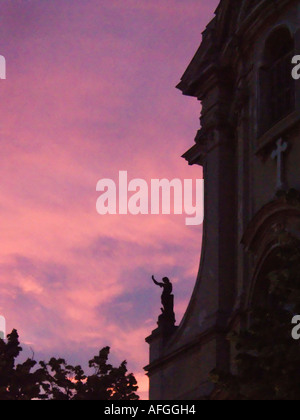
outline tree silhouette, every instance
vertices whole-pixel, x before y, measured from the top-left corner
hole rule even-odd
[[[0,400],[118,400],[138,400],[139,398],[136,392],[138,388],[136,380],[133,374],[128,374],[126,360],[117,368],[108,363],[110,348],[106,347],[101,350],[98,355],[89,361],[89,367],[93,369],[92,375],[86,375],[81,367],[68,365],[64,359],[51,358],[49,362],[42,361],[38,363],[32,359],[28,359],[23,363],[17,364],[16,360],[22,352],[17,331],[13,330],[7,337],[6,341],[0,339]]]

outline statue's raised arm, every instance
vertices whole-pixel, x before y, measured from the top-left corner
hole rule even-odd
[[[164,284],[162,283],[160,283],[157,281],[156,280],[153,274],[152,279],[154,283],[155,284],[160,287],[164,287]]]

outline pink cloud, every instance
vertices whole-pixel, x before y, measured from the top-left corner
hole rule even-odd
[[[7,317],[8,329],[18,328],[24,342],[45,358],[53,354],[69,357],[71,362],[84,363],[101,347],[111,344],[114,361],[128,359],[130,370],[134,370],[139,380],[142,396],[146,399],[147,379],[141,370],[148,360],[148,350],[144,339],[155,327],[160,308],[159,292],[151,283],[151,274],[169,275],[175,286],[177,321],[181,319],[192,291],[199,262],[202,227],[185,227],[184,216],[99,216],[96,212],[96,183],[101,177],[117,179],[119,170],[128,170],[131,178],[193,178],[203,176],[200,168],[190,168],[179,156],[191,145],[200,121],[196,120],[201,106],[194,100],[184,97],[174,88],[199,43],[202,31],[218,2],[155,0],[72,1],[54,0],[50,2],[3,0],[0,5],[2,50],[8,64],[8,78],[0,86],[3,100],[0,105],[1,118],[0,191],[1,239],[0,246],[0,312]]]

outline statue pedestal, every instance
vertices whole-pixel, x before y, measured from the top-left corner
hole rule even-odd
[[[169,326],[169,328],[162,328],[160,327],[154,330],[150,336],[146,338],[146,342],[149,344],[150,348],[150,364],[154,363],[157,359],[161,358],[163,354],[165,346],[167,342],[173,335],[177,329],[178,327],[174,325],[173,326]]]
[[[150,364],[155,363],[155,361],[163,357],[164,351],[170,339],[178,328],[175,324],[176,323],[174,309],[174,296],[171,294],[165,302],[162,312],[158,319],[158,328],[154,330],[150,336],[146,338],[146,342],[150,345]]]
[[[174,296],[172,293],[172,286],[170,282],[167,278],[163,279],[165,284],[156,282],[153,277],[154,282],[164,288],[164,291],[162,295],[162,312],[159,317],[157,322],[158,326],[146,340],[150,347],[150,360],[149,365],[144,368],[148,373],[149,378],[151,378],[152,390],[149,396],[151,400],[155,400],[160,393],[160,384],[163,383],[161,375],[162,375],[158,368],[167,353],[168,344],[171,338],[172,338],[178,327],[174,326],[176,322],[174,310]],[[158,370],[158,373],[154,373]]]
[[[150,388],[150,392],[149,396],[150,400],[157,400],[161,393],[161,388],[163,371],[158,367],[163,363],[164,357],[167,353],[168,341],[172,338],[178,327],[174,326],[176,325],[169,326],[168,330],[166,324],[163,329],[161,326],[154,330],[150,336],[146,338],[146,342],[150,345],[150,356],[149,365],[144,368],[151,379],[152,387]]]
[[[164,331],[167,332],[174,327],[176,322],[175,318],[174,307],[174,295],[170,295],[169,294],[168,299],[166,299],[164,303],[164,307],[162,308],[162,312],[158,319],[158,328]]]

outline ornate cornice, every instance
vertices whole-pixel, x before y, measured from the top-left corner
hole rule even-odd
[[[203,38],[199,48],[177,86],[184,95],[201,97],[207,89],[207,81],[216,68],[225,68],[233,65],[242,53],[243,47],[246,48],[252,38],[256,36],[260,28],[265,24],[265,20],[279,13],[281,9],[292,3],[298,2],[299,0],[222,0],[215,12],[215,17],[209,24],[203,34]]]

